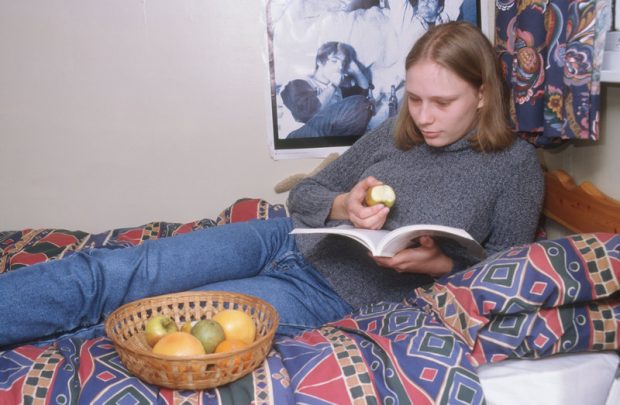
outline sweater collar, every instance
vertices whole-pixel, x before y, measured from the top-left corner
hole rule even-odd
[[[434,147],[426,145],[432,152],[439,153],[457,152],[462,150],[471,149],[471,145],[470,140],[476,132],[475,128],[456,141],[450,144],[440,147]]]

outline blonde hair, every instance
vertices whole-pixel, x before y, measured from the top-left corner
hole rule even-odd
[[[405,65],[406,70],[420,61],[428,59],[446,68],[477,89],[482,88],[484,103],[477,113],[476,132],[470,139],[473,148],[478,151],[486,152],[499,151],[509,146],[515,139],[509,124],[506,94],[497,56],[490,42],[478,28],[468,22],[457,21],[441,24],[431,28],[416,42],[406,58]],[[396,145],[401,149],[406,150],[425,141],[410,115],[406,98],[401,107],[395,125],[394,134]]]

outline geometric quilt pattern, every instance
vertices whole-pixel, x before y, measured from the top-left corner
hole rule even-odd
[[[460,273],[446,277],[429,287],[417,289],[412,302],[418,305],[428,305],[452,331],[462,338],[472,350],[472,360],[475,365],[498,361],[508,358],[537,358],[557,353],[594,350],[608,350],[618,347],[619,339],[618,331],[620,299],[617,293],[620,289],[620,235],[614,234],[596,233],[575,235],[555,240],[542,241],[514,248],[494,256]]]
[[[294,338],[278,338],[263,364],[247,376],[219,388],[201,391],[164,389],[145,383],[129,374],[108,338],[85,339],[61,338],[44,347],[26,345],[0,353],[0,404],[54,403],[125,404],[260,404],[374,404],[395,403],[434,404],[484,404],[484,395],[474,367],[511,358],[539,358],[552,354],[596,350],[617,350],[620,346],[620,234],[583,234],[516,247],[497,254],[464,271],[437,280],[433,285],[417,289],[401,303],[387,302],[370,305],[340,320],[306,332]],[[44,260],[55,260],[85,248],[124,248],[154,238],[169,237],[205,227],[257,218],[262,219],[286,216],[286,208],[257,199],[242,199],[223,211],[216,220],[205,219],[186,224],[153,223],[96,234],[57,230],[28,230],[0,233],[0,272],[11,271]]]

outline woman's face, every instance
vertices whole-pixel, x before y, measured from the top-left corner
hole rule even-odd
[[[478,108],[482,107],[483,103],[482,91],[463,80],[453,72],[430,60],[426,59],[415,64],[406,71],[406,86],[408,110],[414,122],[423,136],[426,143],[431,146],[438,147],[449,145],[460,139],[474,127]]]

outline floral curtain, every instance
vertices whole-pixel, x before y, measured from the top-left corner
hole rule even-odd
[[[584,139],[597,140],[599,135],[600,75],[605,37],[611,23],[611,0],[496,0],[495,43],[511,95],[511,116],[515,130],[536,145],[543,147],[553,146],[569,139]]]

